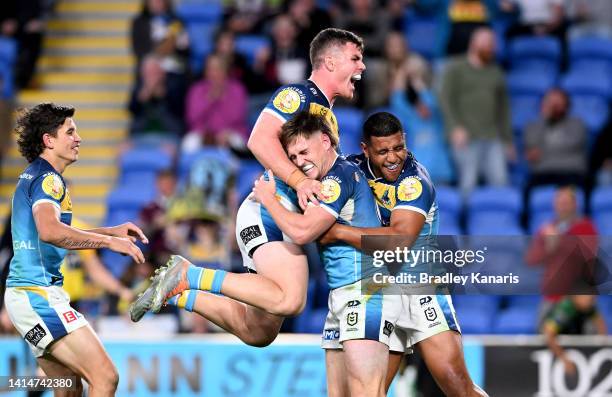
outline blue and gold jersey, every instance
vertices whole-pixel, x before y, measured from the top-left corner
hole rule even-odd
[[[57,207],[61,214],[61,222],[70,226],[72,218],[72,206],[69,193],[62,177],[47,161],[39,157],[30,164],[20,176],[12,201],[12,217],[11,228],[13,243],[14,255],[10,263],[10,268],[7,283],[7,287],[28,286],[61,286],[64,278],[59,270],[66,254],[66,250],[41,241],[37,230],[32,211],[35,206],[42,203],[49,203]]]
[[[323,192],[327,198],[320,202],[321,207],[334,216],[339,223],[357,227],[381,227],[377,207],[364,174],[356,165],[339,156],[326,176],[321,179]],[[362,278],[361,269],[361,252],[348,244],[340,242],[320,246],[320,252],[327,276],[327,280],[331,290],[356,282]]]
[[[314,82],[307,80],[302,84],[291,84],[280,87],[274,94],[265,107],[263,111],[272,115],[280,119],[283,123],[289,120],[297,113],[308,110],[309,113],[323,116],[328,122],[334,135],[338,138],[338,125],[337,120],[331,109],[331,105],[329,100],[322,91],[318,88]]]
[[[435,188],[426,169],[409,153],[400,176],[395,182],[389,182],[382,178],[377,178],[372,171],[368,161],[363,154],[349,156],[348,160],[358,165],[364,173],[373,192],[381,215],[381,219],[384,226],[389,226],[392,211],[398,209],[404,209],[417,212],[425,216],[425,223],[421,231],[420,236],[438,235],[438,209],[435,199]]]

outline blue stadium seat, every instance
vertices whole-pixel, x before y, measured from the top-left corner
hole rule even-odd
[[[176,14],[182,21],[188,24],[193,22],[200,23],[202,22],[215,24],[220,23],[223,15],[223,7],[220,1],[218,2],[208,2],[204,3],[196,2],[184,2],[179,3],[176,7]]]
[[[238,167],[235,159],[229,150],[225,148],[211,146],[209,147],[205,147],[196,152],[188,153],[180,153],[179,158],[178,169],[179,179],[183,180],[189,173],[193,164],[200,158],[205,157],[213,158],[221,162],[226,164],[230,167]]]
[[[116,252],[112,251],[108,249],[102,249],[100,252],[100,258],[102,262],[115,278],[119,278],[123,275],[125,271],[132,262],[132,258],[129,256],[120,254]]]
[[[295,320],[295,332],[299,333],[322,334],[323,329],[328,312],[328,308],[319,308],[317,309],[305,309]]]
[[[509,334],[513,335],[518,334],[537,334],[537,317],[538,307],[514,307],[503,311],[498,314],[496,323],[494,324],[493,331],[498,334]]]
[[[608,236],[612,236],[612,187],[598,187],[593,192],[591,199],[591,211],[599,233],[601,235]]]
[[[494,315],[499,309],[500,297],[496,295],[456,295],[452,297],[453,303],[456,309],[464,309],[469,308],[491,313]]]
[[[523,70],[538,70],[547,72],[553,74],[559,69],[559,64],[561,56],[561,46],[559,40],[553,37],[537,37],[525,36],[515,38],[510,42],[509,49],[509,59],[514,70],[522,69]]]
[[[492,332],[493,319],[495,314],[494,312],[489,312],[482,310],[479,308],[463,307],[463,306],[456,309],[456,314],[457,320],[461,329],[463,334],[488,334]]]
[[[14,39],[6,38],[0,38],[0,80],[2,84],[2,89],[0,93],[0,97],[4,99],[9,99],[14,97],[13,67],[16,60],[17,52],[17,43]]]
[[[436,201],[438,205],[439,217],[439,235],[461,235],[461,230],[459,220],[462,202],[459,192],[453,188],[445,186],[436,187]]]
[[[237,52],[245,56],[250,65],[253,65],[256,56],[263,48],[270,47],[269,39],[265,36],[261,35],[241,35],[236,37],[235,42],[236,53]]]
[[[569,58],[571,62],[571,69],[573,69],[584,62],[589,62],[594,61],[590,66],[600,65],[600,67],[606,67],[607,64],[608,71],[612,71],[612,40],[599,37],[582,37],[570,41],[569,46]]]
[[[519,216],[521,209],[521,197],[519,191],[513,188],[507,187],[486,187],[484,188],[476,189],[469,198],[468,205],[468,217],[467,226],[469,234],[510,235],[518,235],[522,234],[519,224]]]
[[[157,173],[158,171],[170,168],[172,164],[172,156],[166,151],[161,149],[148,147],[138,147],[123,153],[119,159],[119,164],[121,172],[124,175],[134,172],[150,172]]]
[[[439,54],[436,54],[438,45],[437,37],[439,36],[439,23],[436,17],[430,17],[418,16],[413,13],[407,13],[404,22],[404,33],[408,42],[410,49],[430,60],[436,57]]]
[[[255,180],[262,174],[264,170],[262,166],[256,161],[252,160],[244,160],[240,162],[239,169],[237,175],[236,185],[238,196],[238,203],[242,202],[248,195],[252,190],[253,185]]]
[[[601,96],[593,95],[575,95],[571,97],[571,113],[582,120],[585,124],[592,137],[596,136],[603,128],[609,119],[610,111],[607,100]]]
[[[561,79],[561,87],[565,89],[572,97],[576,95],[585,95],[600,96],[605,99],[608,100],[612,99],[612,77],[608,72],[602,71],[592,70],[588,73],[578,70],[576,71],[572,70]]]
[[[542,96],[551,88],[556,84],[556,75],[545,72],[543,72],[532,70],[519,70],[510,73],[507,79],[508,88],[510,95],[515,96],[519,95]]]
[[[362,111],[358,109],[350,107],[334,108],[333,112],[337,119],[340,135],[340,144],[341,152],[346,155],[353,154],[358,154],[362,152],[360,147],[361,137],[361,131],[364,119]]]
[[[203,23],[189,23],[187,26],[187,30],[190,40],[190,63],[193,73],[197,75],[202,71],[205,57],[213,52],[214,46],[213,37],[217,24]]]
[[[557,188],[554,186],[546,185],[548,186],[540,186],[532,189],[529,199],[529,214],[530,232],[535,233],[544,222],[552,221],[554,217],[554,211],[553,204],[555,192]],[[584,191],[577,189],[576,194],[578,209],[579,213],[584,213],[585,205]]]
[[[541,98],[539,95],[512,95],[510,99],[511,116],[512,126],[515,131],[522,131],[528,123],[537,119],[539,115]]]
[[[538,295],[512,295],[505,297],[506,305],[508,309],[513,308],[538,308],[542,300],[542,296]]]
[[[121,186],[113,190],[107,197],[107,210],[110,215],[116,211],[130,211],[137,212],[146,204],[154,199],[156,194],[156,189],[155,185],[133,185],[131,186]]]

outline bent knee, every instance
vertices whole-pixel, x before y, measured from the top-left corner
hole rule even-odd
[[[291,297],[283,300],[278,306],[277,310],[273,314],[284,317],[293,317],[298,315],[305,309],[306,299],[299,297]]]

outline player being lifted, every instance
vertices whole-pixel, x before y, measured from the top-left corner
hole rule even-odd
[[[380,235],[403,236],[402,243],[413,249],[429,248],[436,249],[430,237],[438,233],[438,210],[435,198],[435,189],[427,171],[406,148],[404,131],[398,119],[390,113],[380,112],[372,115],[364,123],[362,144],[363,154],[349,157],[364,172],[375,195],[384,228],[364,229],[336,223],[326,234],[322,242],[327,243],[343,241],[361,250],[362,235]],[[460,330],[449,295],[419,295],[409,294],[404,297],[404,305],[407,310],[397,322],[393,344],[397,344],[397,338],[407,348],[416,348],[424,359],[435,380],[447,396],[482,396],[486,394],[471,381],[464,362]],[[389,375],[394,376],[401,359],[401,354],[391,354]],[[324,341],[324,347],[328,349],[340,349],[339,343],[334,340]],[[326,323],[325,329],[334,329],[334,323]]]
[[[89,384],[89,396],[114,396],[118,382],[117,371],[96,335],[84,317],[70,306],[69,295],[62,289],[63,277],[59,269],[68,250],[107,248],[132,257],[136,262],[144,263],[143,252],[134,244],[137,238],[146,243],[147,239],[139,228],[130,223],[113,227],[84,230],[71,227],[72,203],[62,175],[66,167],[77,160],[81,141],[73,118],[74,108],[42,103],[25,112],[17,121],[18,146],[21,153],[30,164],[20,176],[12,201],[12,216],[11,229],[15,255],[11,260],[5,295],[6,308],[13,325],[29,345],[40,366],[47,376],[54,377],[76,376],[77,391],[69,392],[56,390],[54,395],[82,395],[82,378]]]

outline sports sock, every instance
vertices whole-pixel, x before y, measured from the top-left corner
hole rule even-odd
[[[172,297],[168,299],[167,304],[178,307],[178,308],[188,310],[186,311],[192,312],[196,299],[197,295],[197,291],[193,290],[185,290],[180,294]]]
[[[204,291],[209,291],[216,294],[220,293],[224,279],[227,273],[225,270],[216,270],[198,267],[191,265],[188,270],[187,275],[190,289],[198,289]]]

